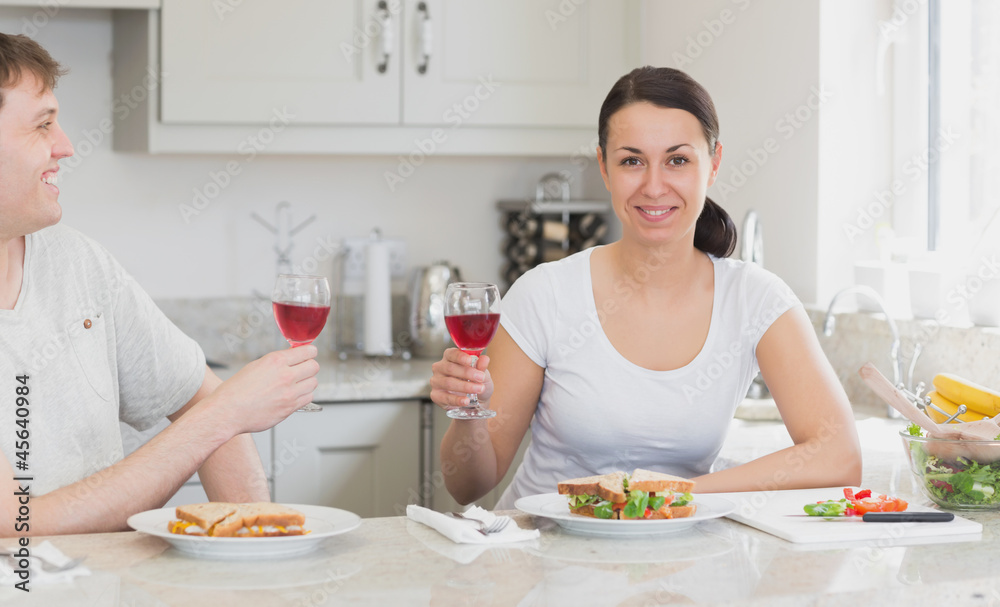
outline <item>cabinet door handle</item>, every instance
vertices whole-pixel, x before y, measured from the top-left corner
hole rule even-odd
[[[378,73],[385,73],[388,68],[388,63],[392,53],[395,41],[392,21],[392,15],[385,0],[380,0],[377,5],[376,14],[381,26],[380,31],[380,42],[382,58],[377,67]]]
[[[426,2],[421,1],[417,6],[417,11],[423,15],[419,27],[420,52],[421,56],[417,68],[417,72],[421,74],[426,74],[432,51],[433,41],[433,32],[431,20]]]

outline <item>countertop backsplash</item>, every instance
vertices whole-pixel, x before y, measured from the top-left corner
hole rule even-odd
[[[994,389],[1000,388],[1000,328],[974,326],[962,327],[942,325],[933,320],[896,320],[901,342],[900,354],[905,382],[916,344],[920,343],[922,349],[916,363],[911,387],[923,382],[925,386],[924,393],[933,389],[932,380],[937,373],[949,372]],[[808,310],[823,349],[838,375],[855,410],[880,415],[885,415],[886,406],[863,382],[856,371],[869,360],[887,377],[892,379],[892,363],[889,355],[891,339],[888,325],[881,314],[855,313],[836,314],[836,327],[830,338],[821,334],[826,310]]]
[[[181,329],[199,342],[209,360],[225,363],[238,360],[245,361],[287,346],[274,323],[269,299],[237,298],[156,300],[157,305]],[[942,326],[932,320],[896,320],[901,339],[901,355],[905,380],[916,342],[923,346],[914,371],[913,385],[923,381],[927,390],[932,389],[932,379],[936,373],[950,372],[995,389],[1000,389],[1000,328]],[[830,338],[821,334],[825,310],[809,309],[808,313],[824,350],[857,412],[881,416],[885,414],[885,406],[860,379],[856,371],[865,363],[872,361],[886,377],[892,378],[892,365],[889,355],[891,338],[887,324],[881,315],[857,312],[836,314],[836,327]],[[393,325],[397,343],[404,346],[410,342],[407,330],[408,306],[407,297],[393,297]],[[316,343],[323,355],[337,355],[336,322],[332,316]]]
[[[225,364],[235,360],[244,361],[254,359],[274,350],[289,347],[277,328],[269,299],[253,297],[233,297],[227,298],[183,299],[160,299],[155,302],[169,319],[201,345],[208,360]],[[408,297],[394,295],[392,302],[394,341],[399,354],[409,346],[408,313]],[[322,355],[334,356],[338,350],[336,309],[331,314],[324,330],[315,342]],[[341,323],[345,333],[358,323]],[[345,334],[344,338],[350,341],[351,337]]]

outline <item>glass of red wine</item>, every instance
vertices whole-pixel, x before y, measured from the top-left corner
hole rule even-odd
[[[272,305],[277,326],[292,348],[312,343],[324,328],[331,306],[331,291],[327,279],[323,276],[280,274],[277,278],[272,295]],[[302,407],[297,411],[322,411],[321,407],[312,402]]]
[[[496,285],[488,283],[468,283],[458,282],[447,285],[445,296],[445,322],[451,336],[456,345],[463,353],[478,357],[495,335],[500,319],[500,295]],[[448,417],[459,419],[483,419],[495,417],[495,411],[481,407],[476,394],[469,394],[470,404],[466,407],[451,408],[447,412]]]

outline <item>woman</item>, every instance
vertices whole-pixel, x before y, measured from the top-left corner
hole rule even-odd
[[[475,392],[483,405],[498,411],[493,421],[453,420],[441,443],[442,466],[449,492],[461,503],[470,503],[492,490],[506,474],[530,422],[533,441],[497,508],[510,508],[520,496],[554,492],[558,480],[641,467],[694,478],[698,492],[712,492],[855,485],[861,481],[861,452],[848,399],[822,351],[803,307],[780,279],[757,266],[726,258],[736,245],[735,226],[726,212],[705,196],[719,170],[722,149],[716,112],[707,91],[685,74],[675,69],[642,67],[616,82],[600,110],[598,161],[623,231],[621,239],[530,270],[512,286],[503,301],[501,326],[486,355],[472,368],[472,357],[450,348],[433,367],[431,399],[445,409],[469,404],[465,394]],[[723,443],[728,424],[759,368],[771,392],[795,445],[734,468],[708,473]]]

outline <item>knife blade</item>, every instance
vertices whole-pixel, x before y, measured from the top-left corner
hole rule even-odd
[[[812,519],[827,521],[848,521],[882,523],[923,522],[949,522],[953,520],[955,515],[949,512],[869,512],[860,517],[854,516],[826,517],[803,514],[785,515],[789,517]]]

